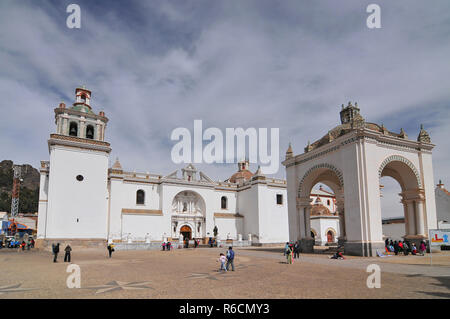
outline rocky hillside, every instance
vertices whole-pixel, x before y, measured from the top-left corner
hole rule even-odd
[[[27,164],[23,164],[22,167],[22,178],[23,180],[21,184],[19,206],[19,213],[32,213],[37,212],[38,208],[40,174],[38,170]],[[0,164],[0,211],[5,211],[10,212],[11,204],[11,196],[13,180],[13,162],[9,160],[3,160]]]

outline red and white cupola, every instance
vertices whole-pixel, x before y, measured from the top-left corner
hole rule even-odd
[[[74,105],[77,105],[82,104],[87,106],[91,109],[90,105],[91,91],[86,89],[84,86],[82,88],[78,87],[75,92],[76,94],[76,99]]]

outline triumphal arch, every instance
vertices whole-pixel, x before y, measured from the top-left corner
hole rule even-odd
[[[303,154],[294,155],[290,144],[286,154],[286,158],[283,164],[286,168],[289,218],[289,236],[292,241],[300,240],[304,251],[313,251],[310,223],[310,212],[312,205],[310,195],[312,188],[319,182],[331,188],[335,194],[340,226],[340,234],[339,243],[343,245],[345,254],[365,256],[375,256],[377,249],[384,250],[380,196],[380,177],[389,176],[397,180],[402,190],[400,194],[404,209],[405,223],[405,240],[417,242],[428,239],[428,230],[437,227],[432,162],[432,153],[433,145],[427,132],[422,127],[416,141],[409,138],[402,128],[399,133],[392,132],[382,125],[366,122],[360,113],[357,103],[353,105],[349,102],[340,112],[341,124],[331,130],[320,139],[306,146]]]

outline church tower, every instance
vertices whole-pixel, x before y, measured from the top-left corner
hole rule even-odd
[[[104,112],[94,113],[91,104],[91,92],[84,87],[75,89],[75,102],[68,109],[64,103],[60,103],[58,107],[54,109],[55,115],[56,132],[50,135],[48,142],[50,161],[41,163],[41,185],[38,227],[38,239],[45,240],[47,245],[52,242],[86,241],[90,244],[95,243],[100,244],[107,239],[107,218],[108,200],[107,175],[109,162],[110,144],[105,141],[105,129],[108,121]]]

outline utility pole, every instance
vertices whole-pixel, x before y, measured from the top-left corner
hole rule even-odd
[[[21,180],[21,171],[22,167],[19,165],[13,165],[13,187],[12,191],[11,210],[11,215],[12,217],[16,217],[18,215],[19,207],[20,184]]]

